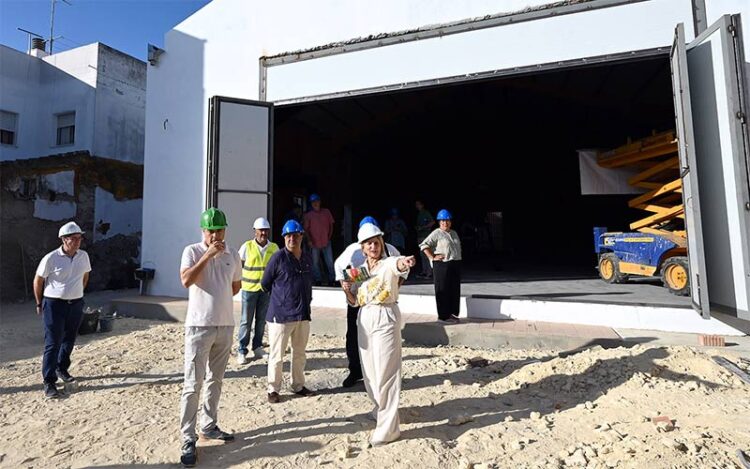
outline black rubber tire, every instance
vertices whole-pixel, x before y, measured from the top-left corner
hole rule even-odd
[[[661,277],[664,287],[668,289],[673,294],[679,296],[689,296],[691,291],[690,288],[689,263],[687,256],[675,256],[669,258],[663,262],[660,273],[661,273]],[[683,288],[677,288],[669,283],[664,273],[673,265],[677,265],[684,269],[687,276],[687,280]]]
[[[628,278],[626,274],[622,274],[619,268],[619,259],[614,253],[608,252],[600,255],[599,260],[598,268],[599,274],[601,279],[606,282],[612,284],[624,283]],[[601,270],[602,263],[607,261],[612,263],[613,267],[613,273],[610,278],[606,278],[602,273],[602,268]]]

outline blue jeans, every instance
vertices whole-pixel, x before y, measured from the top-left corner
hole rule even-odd
[[[311,253],[313,264],[313,274],[316,282],[322,282],[322,273],[320,269],[320,261],[319,259],[322,253],[326,266],[328,277],[328,281],[332,283],[334,280],[334,275],[333,258],[331,244],[330,241],[327,246],[320,248],[311,247]]]
[[[63,300],[51,298],[44,298],[42,303],[45,340],[42,368],[44,383],[54,384],[58,379],[56,374],[57,370],[67,372],[71,363],[70,356],[74,346],[77,333],[83,318],[83,311],[84,303],[83,299],[71,300]]]
[[[269,293],[261,291],[253,292],[242,290],[242,308],[241,319],[238,336],[238,353],[247,355],[248,351],[247,347],[250,340],[250,334],[251,326],[254,320],[254,333],[252,341],[252,351],[262,347],[262,342],[266,321],[266,315],[270,299]]]

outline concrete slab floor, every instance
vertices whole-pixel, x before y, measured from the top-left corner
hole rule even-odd
[[[446,325],[438,323],[434,316],[419,314],[404,314],[403,318],[406,323],[404,338],[413,343],[431,345],[446,344],[493,348],[507,347],[522,348],[546,348],[560,350],[568,350],[594,344],[609,346],[626,345],[630,343],[639,343],[659,345],[681,345],[698,346],[698,335],[624,329],[616,331],[610,327],[532,321],[492,320],[464,320],[460,325]],[[145,297],[135,296],[115,298],[113,305],[122,313],[143,318],[184,321],[187,300],[165,297]],[[346,330],[345,309],[314,307],[311,328],[313,334],[344,335]],[[733,337],[728,340],[730,350],[743,353],[750,349],[750,337]],[[240,303],[235,303],[235,317],[239,320]]]
[[[569,278],[543,279],[533,278],[526,280],[503,280],[496,278],[489,280],[475,276],[462,279],[461,295],[465,297],[474,296],[527,299],[541,299],[553,301],[568,301],[616,304],[638,304],[685,308],[691,308],[691,303],[689,297],[680,297],[670,294],[668,290],[652,279],[636,279],[623,284],[608,284],[597,278]],[[422,280],[411,277],[402,287],[400,293],[405,294],[434,295],[434,287],[431,280]],[[337,289],[337,287],[314,287],[318,289]]]

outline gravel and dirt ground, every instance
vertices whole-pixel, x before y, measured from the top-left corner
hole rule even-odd
[[[285,393],[281,404],[268,405],[265,392],[266,360],[239,366],[231,359],[225,378],[220,413],[220,427],[236,433],[237,441],[224,445],[199,444],[199,467],[309,468],[314,467],[432,467],[451,468],[526,467],[738,468],[736,449],[750,450],[750,386],[714,363],[707,351],[684,347],[592,348],[561,357],[557,352],[541,350],[492,350],[404,345],[402,406],[402,440],[383,447],[367,448],[367,439],[375,423],[367,417],[372,408],[361,385],[346,391],[339,386],[347,371],[342,337],[312,336],[308,347],[307,386],[320,391],[316,397],[301,398]],[[16,468],[121,467],[175,467],[179,457],[178,409],[181,388],[183,330],[181,324],[121,318],[112,333],[83,336],[74,352],[72,373],[79,378],[79,389],[60,400],[45,400],[40,385],[41,328],[24,333],[6,328],[0,336],[6,357],[0,362],[0,467]],[[488,361],[472,368],[469,359],[480,356]],[[38,335],[38,347],[22,346]],[[743,362],[727,352],[735,364]]]

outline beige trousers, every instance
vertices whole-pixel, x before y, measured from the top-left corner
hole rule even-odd
[[[358,335],[359,349],[365,385],[368,395],[375,405],[375,414],[377,418],[377,424],[369,442],[374,445],[391,442],[399,438],[400,434],[398,409],[401,386],[401,364],[402,360],[401,339],[401,314],[397,304],[388,305],[366,305],[360,309],[358,317]]]
[[[305,381],[304,372],[306,360],[306,355],[305,351],[309,336],[310,326],[310,321],[295,321],[297,322],[282,323],[268,322],[267,327],[269,342],[268,373],[268,392],[280,392],[283,379],[282,368],[284,355],[290,338],[291,338],[292,357],[291,362],[292,387],[293,392],[298,392],[304,387]]]
[[[212,430],[217,424],[219,399],[221,394],[223,379],[233,340],[233,326],[218,326],[216,327],[185,327],[184,376],[183,389],[181,399],[181,430],[183,441],[190,440],[195,441],[197,436],[195,429],[199,405],[200,393],[203,387],[203,400],[200,426],[203,433]]]

